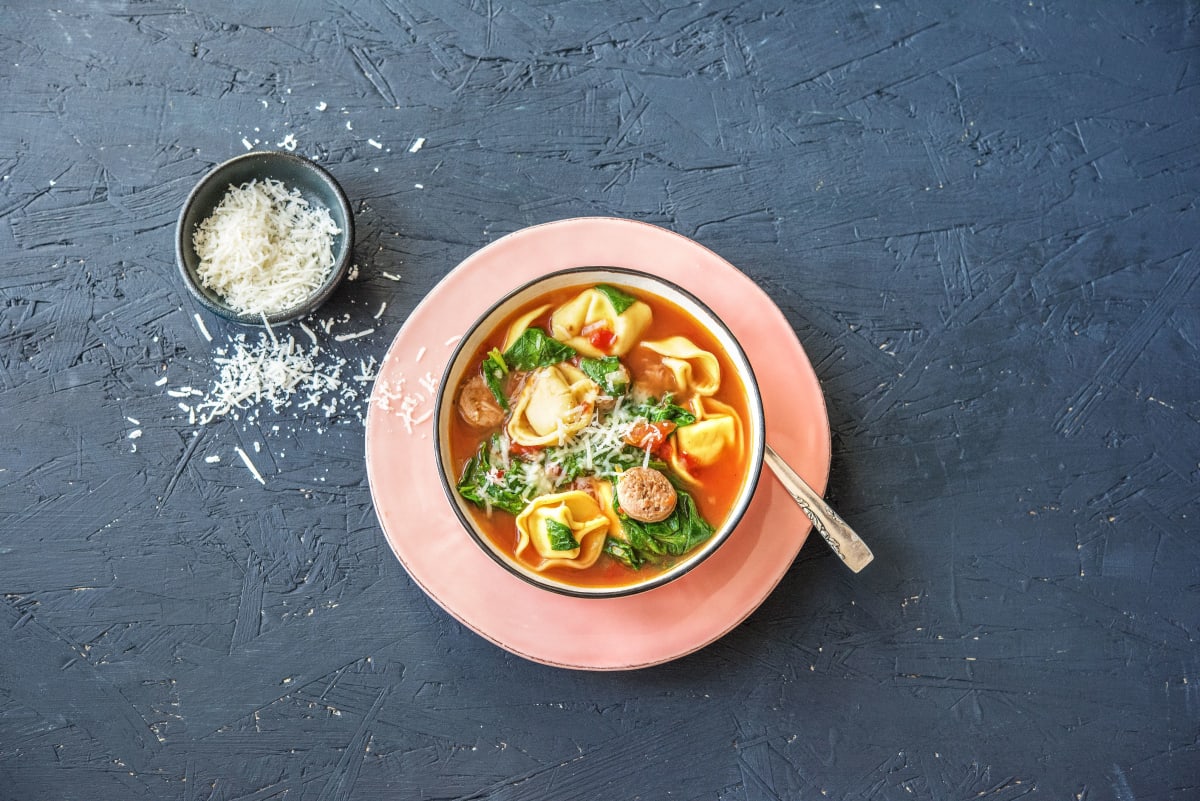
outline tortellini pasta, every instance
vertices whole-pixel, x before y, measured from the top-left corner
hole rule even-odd
[[[529,328],[531,323],[550,308],[550,304],[546,304],[537,307],[529,312],[522,315],[511,324],[506,334],[506,338],[500,350],[503,351],[508,351],[520,336]]]
[[[610,522],[609,536],[622,541],[628,540],[616,511],[614,502],[615,488],[612,482],[600,479],[592,479],[592,486],[598,501],[601,511]]]
[[[552,337],[570,346],[583,355],[593,358],[599,358],[610,355],[623,356],[635,345],[652,320],[651,307],[639,300],[634,302],[619,314],[606,294],[595,288],[589,288],[554,311],[550,323]],[[605,341],[595,337],[596,332],[608,330],[611,337],[603,348],[594,343]]]
[[[698,347],[689,339],[683,336],[672,336],[665,339],[641,342],[642,346],[662,356],[662,363],[673,375],[680,393],[710,396],[716,393],[720,386],[721,378],[719,361],[714,354]]]
[[[744,443],[741,420],[733,408],[712,398],[696,397],[690,405],[690,409],[696,417],[696,422],[676,429],[667,460],[675,472],[691,484],[698,484],[699,480],[692,474],[692,469],[707,467],[724,458],[742,458]]]
[[[599,387],[578,368],[567,362],[531,371],[513,405],[506,430],[513,443],[524,446],[537,447],[563,444],[568,437],[587,426],[593,417]]]
[[[537,498],[517,516],[518,542],[514,552],[518,558],[538,572],[555,567],[582,569],[592,566],[600,556],[612,524],[592,495],[578,489],[565,492],[546,495]]]

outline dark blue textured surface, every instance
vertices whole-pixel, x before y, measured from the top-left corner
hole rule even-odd
[[[1200,7],[1194,2],[699,2],[303,2],[247,7],[101,0],[0,8],[0,661],[0,799],[14,799],[772,799],[1070,799],[1090,801],[1200,798],[1200,380]],[[876,550],[876,563],[854,577],[813,537],[776,591],[744,625],[696,655],[644,672],[593,675],[530,665],[463,629],[419,591],[392,556],[375,521],[364,471],[361,398],[334,416],[295,407],[197,427],[177,405],[214,380],[213,353],[235,330],[207,315],[208,343],[173,269],[173,222],[192,184],[214,164],[246,149],[243,143],[311,155],[338,176],[356,208],[359,273],[311,323],[325,347],[351,361],[381,356],[410,309],[461,258],[504,233],[545,220],[604,213],[650,221],[695,238],[746,271],[777,299],[809,352],[826,392],[834,437],[830,499]],[[245,451],[265,477],[257,484],[234,450]]]

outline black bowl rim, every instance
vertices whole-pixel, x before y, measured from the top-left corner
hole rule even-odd
[[[460,357],[468,340],[484,321],[516,295],[547,280],[570,274],[593,272],[597,270],[646,278],[666,286],[685,297],[705,312],[726,332],[747,372],[743,382],[747,387],[748,400],[756,411],[759,428],[758,445],[752,456],[745,492],[740,501],[731,512],[719,537],[706,543],[704,552],[681,568],[661,573],[648,581],[634,585],[604,589],[600,592],[574,587],[540,582],[521,571],[494,551],[477,531],[460,506],[451,479],[447,474],[441,457],[442,409],[450,392],[446,384],[439,386],[433,414],[433,450],[442,489],[460,523],[478,547],[504,569],[533,587],[567,596],[591,599],[619,598],[642,593],[672,583],[705,561],[723,545],[740,523],[753,500],[762,475],[766,439],[765,415],[760,388],[752,364],[737,338],[722,319],[711,308],[692,293],[672,281],[641,270],[613,266],[587,265],[555,270],[524,283],[508,292],[481,314],[467,329],[447,361],[443,382]]]
[[[175,246],[177,268],[190,295],[205,309],[223,318],[242,325],[257,326],[270,325],[290,322],[312,313],[330,297],[348,273],[352,258],[355,238],[355,224],[349,201],[341,185],[328,170],[311,159],[285,151],[257,150],[235,156],[215,165],[202,176],[189,193],[177,217]],[[292,307],[265,316],[239,313],[225,305],[216,302],[197,286],[197,279],[187,265],[185,251],[194,254],[185,227],[185,221],[196,202],[198,195],[225,171],[242,162],[259,160],[268,165],[273,161],[290,162],[310,172],[331,189],[344,221],[343,245],[338,254],[334,268],[319,288],[304,301]]]

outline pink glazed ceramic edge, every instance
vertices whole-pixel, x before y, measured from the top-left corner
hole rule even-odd
[[[432,437],[432,412],[437,383],[459,338],[494,301],[520,285],[549,272],[581,266],[612,266],[645,271],[679,284],[712,308],[742,344],[756,373],[763,397],[768,442],[820,493],[829,475],[830,436],[823,394],[808,359],[784,315],[753,281],[708,249],[680,235],[649,224],[614,218],[578,218],[535,226],[509,234],[474,253],[441,281],[412,313],[391,345],[376,379],[366,426],[367,471],[378,518],[388,543],[413,580],[443,609],[482,637],[515,654],[539,663],[575,669],[617,670],[647,667],[684,656],[722,637],[752,613],[779,583],[805,540],[811,523],[771,475],[764,475],[745,517],[722,547],[696,569],[665,586],[636,595],[614,598],[574,598],[538,589],[513,576],[480,551],[460,524],[440,486]]]

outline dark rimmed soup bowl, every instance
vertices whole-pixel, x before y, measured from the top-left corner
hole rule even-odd
[[[555,272],[521,286],[497,302],[465,332],[450,359],[438,391],[434,416],[436,460],[443,488],[471,541],[508,572],[536,587],[565,595],[589,598],[614,598],[652,590],[674,581],[700,565],[727,541],[749,507],[762,469],[765,438],[762,399],[748,357],[726,325],[704,303],[682,287],[647,273],[615,267],[583,267]],[[735,381],[731,393],[738,389],[740,433],[737,467],[726,467],[725,488],[715,495],[705,496],[709,505],[720,504],[706,515],[714,530],[712,535],[679,556],[664,555],[636,570],[610,564],[607,571],[613,578],[583,578],[582,572],[559,568],[541,572],[513,553],[517,536],[515,523],[511,537],[496,532],[515,520],[508,512],[492,510],[490,515],[502,515],[498,524],[489,524],[489,513],[464,497],[457,487],[471,453],[468,449],[475,433],[479,443],[491,436],[468,425],[459,411],[459,394],[464,382],[481,370],[482,355],[521,310],[535,305],[540,297],[559,298],[596,285],[617,287],[675,317],[679,312],[720,351],[717,355],[722,366],[720,382]],[[700,485],[677,484],[692,495],[704,491],[702,474]],[[606,551],[598,560],[613,559]]]

